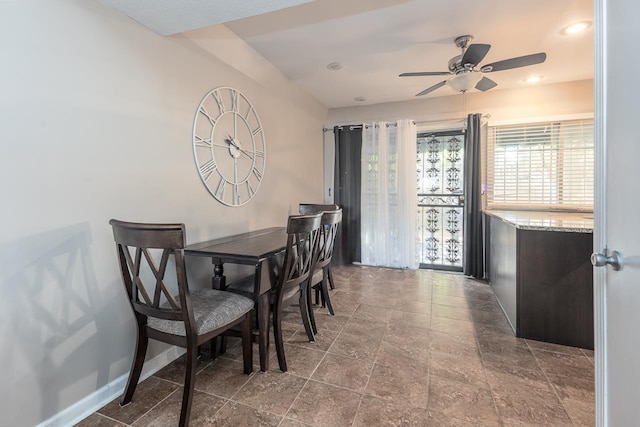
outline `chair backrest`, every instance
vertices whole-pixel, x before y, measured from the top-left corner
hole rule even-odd
[[[185,230],[184,224],[154,224],[125,222],[113,219],[109,222],[112,226],[124,286],[133,309],[138,314],[162,319],[185,321],[185,331],[195,331],[195,324],[189,296],[184,260]],[[164,281],[167,265],[172,254],[174,258],[180,300],[176,299]],[[158,266],[153,254],[154,250],[161,250]]]
[[[342,219],[342,210],[340,209],[333,211],[327,211],[323,212],[321,220],[321,229],[318,247],[317,257],[314,269],[317,270],[330,264],[334,250],[334,246],[337,234],[338,227]]]
[[[340,209],[339,205],[331,204],[299,204],[299,213],[304,215],[326,211],[334,211]]]
[[[314,256],[316,252],[320,234],[322,213],[317,213],[308,215],[290,216],[288,220],[287,233],[288,235],[284,263],[279,279],[276,291],[277,298],[287,299],[298,291],[300,284],[307,280],[313,268]]]

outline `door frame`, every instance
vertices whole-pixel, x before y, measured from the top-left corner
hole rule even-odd
[[[607,27],[606,19],[607,0],[594,0],[594,133],[595,186],[594,191],[594,245],[593,252],[601,252],[607,246],[606,225],[606,155],[607,151],[606,130],[606,114],[607,74],[606,61]],[[595,360],[595,408],[596,426],[608,426],[607,369],[607,352],[606,317],[607,313],[606,302],[606,268],[594,268],[593,272],[594,282],[594,338]]]
[[[430,269],[435,271],[439,271],[461,273],[463,272],[465,259],[464,260],[466,242],[464,238],[466,223],[465,207],[467,198],[465,181],[466,177],[465,169],[467,164],[465,139],[467,130],[465,121],[460,127],[437,129],[438,130],[424,129],[416,131],[416,145],[419,138],[454,136],[462,135],[462,143],[464,148],[462,174],[462,186],[463,190],[462,195],[462,205],[456,206],[447,206],[450,207],[462,207],[462,217],[461,221],[462,227],[460,231],[462,238],[461,255],[460,259],[461,263],[460,267],[445,265],[447,264],[431,264],[423,263],[421,258],[418,267],[420,269]],[[444,254],[444,242],[442,242],[443,246],[443,256]],[[417,207],[421,206],[418,203]],[[451,196],[455,196],[453,193]]]

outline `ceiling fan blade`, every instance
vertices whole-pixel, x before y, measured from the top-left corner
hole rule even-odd
[[[424,76],[434,76],[445,75],[449,75],[452,73],[448,71],[446,72],[413,72],[403,73],[398,76],[401,77],[405,77]]]
[[[464,66],[466,64],[470,64],[474,66],[483,60],[486,55],[492,46],[488,44],[471,44],[467,49],[464,54],[461,60],[461,64]]]
[[[446,84],[446,80],[441,82],[440,82],[430,87],[415,95],[416,96],[422,96],[436,90],[437,89],[445,85]]]
[[[493,88],[498,85],[497,84],[497,83],[490,79],[486,77],[482,77],[482,79],[476,84],[475,88],[481,91],[486,91]]]
[[[543,53],[538,53],[509,59],[496,62],[482,66],[481,69],[482,72],[492,72],[505,70],[528,66],[544,62],[546,59],[546,53],[542,52]]]

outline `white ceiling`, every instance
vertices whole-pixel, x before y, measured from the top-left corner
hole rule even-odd
[[[187,0],[99,0],[104,4],[116,9],[157,33],[166,36],[227,22],[309,2],[313,0]]]
[[[457,36],[468,34],[475,36],[472,43],[492,44],[491,49],[480,65],[537,52],[547,52],[547,59],[543,64],[486,74],[499,84],[492,91],[528,85],[522,80],[531,75],[543,75],[542,84],[547,84],[593,78],[593,28],[582,33],[569,36],[560,34],[562,28],[573,22],[593,19],[593,2],[589,0],[316,0],[311,2],[225,23],[227,27],[244,40],[294,82],[300,85],[329,108],[415,99],[415,94],[447,78],[442,76],[398,78],[401,72],[426,71],[447,71],[448,60],[461,52],[453,42]],[[445,86],[425,96],[443,96],[456,94],[449,87]],[[343,69],[331,72],[325,67],[331,62],[341,62]],[[353,101],[357,97],[366,97],[366,102]],[[234,1],[234,8],[243,2]]]

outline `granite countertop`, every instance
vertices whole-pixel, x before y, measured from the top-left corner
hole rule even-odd
[[[518,229],[548,231],[555,231],[589,233],[593,232],[593,214],[589,213],[546,212],[536,211],[510,211],[488,210],[483,212],[513,225]]]

